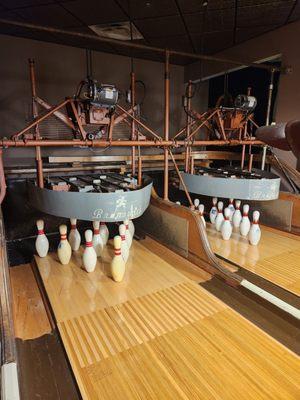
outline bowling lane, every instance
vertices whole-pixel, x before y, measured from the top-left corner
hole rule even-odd
[[[257,246],[250,245],[247,238],[242,237],[239,233],[234,231],[230,240],[226,241],[222,239],[221,233],[216,231],[212,224],[207,223],[207,233],[212,250],[218,255],[237,264],[246,269],[295,294],[300,296],[300,237],[268,227],[261,226],[262,234],[261,240]]]
[[[190,263],[147,238],[146,243],[134,241],[123,282],[117,283],[107,276],[112,249],[111,242],[107,247],[102,261],[98,262],[96,270],[89,274],[82,269],[81,252],[73,255],[70,265],[63,266],[58,262],[56,254],[49,254],[44,260],[36,256],[36,262],[56,320],[59,331],[83,399],[186,399],[274,399],[278,398],[297,399],[300,395],[300,358],[242,317],[195,282],[208,280],[209,276],[202,273],[198,276],[195,268],[189,272]],[[182,273],[175,269],[172,265],[180,266]]]

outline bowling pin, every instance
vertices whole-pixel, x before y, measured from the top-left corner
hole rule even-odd
[[[40,258],[45,257],[46,257],[49,249],[49,243],[48,239],[44,233],[44,221],[42,220],[38,220],[37,219],[36,224],[38,231],[38,235],[36,239],[35,244],[36,250]]]
[[[220,231],[221,229],[222,224],[224,220],[223,211],[223,202],[219,201],[217,205],[218,212],[215,221],[215,226],[217,231]]]
[[[93,272],[95,269],[97,261],[97,255],[92,242],[93,237],[93,233],[92,230],[86,230],[85,233],[86,246],[83,255],[83,265],[86,271],[89,272]]]
[[[243,215],[240,226],[240,231],[241,235],[245,237],[248,235],[250,228],[250,221],[248,215],[249,210],[249,206],[248,204],[244,204],[243,209]]]
[[[234,204],[233,205],[234,199],[229,199],[229,203],[228,207],[230,210],[231,211],[230,216],[230,221],[232,221],[233,215],[235,211]]]
[[[102,252],[104,247],[101,235],[100,234],[100,221],[93,221],[93,225],[94,233],[92,241],[94,249],[96,253],[97,257],[101,256]]]
[[[213,224],[215,224],[215,220],[217,215],[217,207],[216,207],[218,199],[215,196],[212,200],[213,205],[210,211],[209,218],[210,216],[210,222]]]
[[[253,220],[249,233],[248,238],[251,245],[256,245],[259,243],[261,236],[261,230],[259,226],[259,219],[260,215],[259,211],[254,211],[253,214]]]
[[[206,222],[204,216],[203,217],[204,211],[204,206],[205,205],[201,204],[199,206],[199,214],[203,223],[205,228],[206,228]]]
[[[67,226],[65,225],[59,225],[59,230],[61,237],[57,252],[59,260],[61,264],[65,265],[69,263],[71,257],[72,251],[71,247],[67,239]]]
[[[121,252],[124,262],[126,263],[128,259],[129,255],[129,250],[126,242],[126,238],[125,234],[126,232],[126,228],[124,224],[121,224],[119,227],[119,232],[121,239]]]
[[[224,211],[224,220],[221,229],[222,238],[225,240],[229,240],[232,234],[232,226],[230,220],[231,211],[229,207],[226,207]]]
[[[68,240],[73,251],[78,251],[81,241],[81,237],[76,225],[77,221],[77,219],[71,218],[70,221],[71,225],[71,229],[68,238]]]
[[[106,245],[109,238],[109,231],[105,223],[106,222],[100,222],[100,235],[102,239],[103,244],[104,246]]]
[[[133,223],[132,220],[129,219],[129,231],[131,235],[132,239],[134,238],[135,228]]]
[[[111,263],[111,273],[113,280],[117,282],[121,282],[123,279],[125,272],[125,263],[123,258],[121,254],[121,244],[122,240],[120,236],[115,236],[114,239],[114,256]]]
[[[125,234],[125,238],[128,248],[129,250],[132,244],[132,237],[129,231],[129,220],[127,219],[122,223],[125,225],[126,229]]]
[[[235,211],[232,218],[233,227],[237,229],[239,228],[242,218],[241,212],[240,209],[241,202],[240,200],[236,200],[235,203]]]
[[[198,209],[200,204],[200,201],[197,197],[195,200],[194,198],[194,202],[195,210],[197,210]]]

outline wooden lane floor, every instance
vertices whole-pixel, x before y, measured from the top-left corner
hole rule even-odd
[[[172,264],[179,264],[182,259],[175,256],[169,259],[160,251],[152,252],[140,242],[134,241],[124,282],[114,283],[107,275],[112,250],[109,246],[94,272],[89,274],[82,270],[80,253],[74,255],[70,264],[66,266],[59,265],[56,254],[50,254],[44,259],[36,258],[37,266],[54,313],[63,342],[83,398],[88,399],[221,399],[300,399],[300,358],[239,315],[196,283],[173,268]],[[204,282],[208,277],[201,275],[198,280]],[[182,272],[188,267],[183,260]],[[191,273],[196,281],[196,271]]]
[[[261,240],[257,246],[250,245],[247,238],[242,237],[239,233],[234,231],[230,240],[226,241],[223,240],[220,232],[217,232],[211,224],[207,224],[207,234],[212,250],[218,255],[228,260],[233,262],[246,269],[283,288],[297,295],[300,295],[300,237],[268,227],[261,226],[262,234]]]

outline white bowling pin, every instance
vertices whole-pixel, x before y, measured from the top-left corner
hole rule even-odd
[[[84,267],[87,272],[93,272],[95,269],[97,261],[97,255],[92,242],[93,237],[93,233],[92,230],[86,230],[85,233],[86,246],[83,255],[83,265]]]
[[[129,250],[132,244],[132,237],[129,230],[129,220],[127,219],[122,223],[125,225],[126,229],[125,234],[125,238],[128,248]]]
[[[123,279],[125,272],[125,263],[121,253],[121,242],[122,240],[120,236],[115,236],[114,239],[114,256],[111,263],[111,274],[113,279],[117,282],[121,282]]]
[[[204,215],[204,206],[205,205],[201,204],[199,206],[199,214],[203,223],[205,228],[206,228],[206,223],[203,213]]]
[[[79,248],[81,243],[81,237],[76,225],[77,221],[77,219],[71,218],[70,221],[71,225],[71,229],[68,238],[68,240],[73,251],[78,251]]]
[[[217,205],[218,212],[215,221],[215,226],[217,231],[220,231],[221,229],[222,224],[224,220],[223,211],[223,202],[219,201]]]
[[[241,212],[240,210],[241,202],[240,200],[236,200],[235,203],[235,211],[232,218],[233,227],[237,229],[239,228],[242,218]]]
[[[102,239],[103,244],[104,246],[106,245],[109,238],[109,231],[105,223],[106,222],[100,222],[100,235]]]
[[[232,221],[233,215],[235,211],[235,208],[233,203],[234,201],[234,199],[229,199],[229,203],[228,208],[229,208],[231,213],[230,214],[230,221]]]
[[[210,216],[210,222],[213,224],[215,224],[215,220],[217,215],[217,202],[218,200],[215,196],[212,200],[213,205],[210,211],[209,218]]]
[[[232,234],[232,226],[230,220],[231,211],[228,206],[224,211],[224,220],[221,229],[222,238],[225,240],[229,240]]]
[[[42,220],[38,220],[37,219],[36,224],[38,231],[38,235],[35,242],[36,251],[40,257],[46,257],[48,253],[49,247],[49,243],[48,239],[44,233],[44,221]]]
[[[259,211],[254,211],[253,214],[253,220],[249,233],[248,238],[251,245],[257,245],[259,242],[261,238],[261,230],[259,226],[259,219],[260,215]]]
[[[181,202],[180,201],[176,201],[175,204],[180,205],[181,205]]]
[[[197,198],[193,200],[195,201],[194,202],[195,210],[197,210],[200,204],[200,200]]]
[[[70,245],[67,239],[67,226],[65,225],[59,225],[59,230],[61,237],[60,243],[59,243],[57,252],[60,263],[64,265],[68,264],[71,258],[72,250]]]
[[[129,231],[133,240],[134,237],[135,229],[135,227],[133,223],[132,220],[129,220]]]
[[[241,235],[245,237],[248,235],[250,228],[250,221],[248,216],[249,210],[249,206],[248,204],[244,204],[243,209],[243,215],[240,226],[240,231]]]
[[[104,247],[102,238],[100,234],[100,221],[93,221],[93,225],[94,233],[92,241],[94,249],[96,253],[97,257],[101,256],[102,252]]]
[[[126,263],[128,259],[129,255],[129,250],[126,242],[126,238],[125,234],[126,232],[126,228],[124,224],[120,224],[122,225],[119,225],[119,232],[121,239],[121,252],[124,262]]]

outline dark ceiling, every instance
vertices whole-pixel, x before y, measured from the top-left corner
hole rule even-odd
[[[141,33],[145,39],[137,41],[152,46],[164,47],[185,52],[212,54],[296,20],[300,18],[300,3],[296,0],[279,0],[275,1],[265,0],[141,0],[70,0],[66,1],[54,0],[0,0],[0,18],[8,19],[95,35],[88,25],[111,23],[131,20]],[[73,37],[30,30],[23,28],[10,27],[0,23],[0,33],[8,34],[97,50],[148,59],[161,60],[161,55],[147,51],[126,49],[125,47],[116,45],[112,46],[91,40],[77,39]],[[195,61],[189,57],[173,56],[171,62],[184,65]]]

